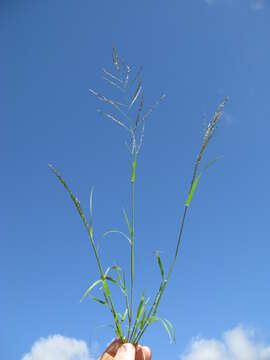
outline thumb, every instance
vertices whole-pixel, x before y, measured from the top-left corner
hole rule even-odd
[[[135,360],[135,349],[134,345],[130,344],[131,343],[128,343],[121,345],[117,352],[114,358],[114,360]]]

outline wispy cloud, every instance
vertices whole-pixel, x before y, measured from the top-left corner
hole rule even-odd
[[[90,352],[86,342],[78,340],[71,338],[64,337],[60,335],[54,335],[47,338],[42,338],[37,341],[33,346],[30,352],[23,356],[21,360],[75,360],[95,360],[90,354]]]
[[[240,326],[224,333],[221,340],[217,339],[211,339],[197,338],[193,339],[189,347],[185,353],[179,357],[182,360],[270,360],[270,345],[266,345],[256,341],[254,331]]]
[[[253,0],[251,3],[251,9],[257,11],[263,10],[265,6],[265,0]]]

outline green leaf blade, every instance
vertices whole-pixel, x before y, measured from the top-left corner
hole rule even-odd
[[[127,214],[124,208],[123,207],[123,211],[126,222],[128,227],[131,238],[132,238],[133,233],[132,235],[132,229],[129,221],[128,218]]]
[[[161,274],[163,281],[165,277],[164,272],[164,271],[161,260],[158,250],[156,250],[155,255],[157,259],[158,263],[161,273]]]
[[[96,280],[93,284],[91,284],[85,292],[80,301],[81,303],[83,300],[93,289],[95,287],[100,283],[103,281],[99,279],[100,280]]]
[[[193,196],[195,190],[197,186],[199,180],[202,174],[203,173],[200,173],[194,182],[188,196],[188,198],[186,202],[186,206],[188,207],[190,203]]]

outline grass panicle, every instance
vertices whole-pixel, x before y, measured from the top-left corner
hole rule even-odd
[[[128,241],[130,254],[130,283],[127,285],[125,271],[119,266],[115,264],[104,271],[99,251],[99,245],[95,243],[93,229],[93,188],[90,192],[90,218],[88,223],[79,201],[73,194],[61,175],[52,165],[48,165],[70,196],[87,231],[97,264],[99,272],[99,278],[93,281],[82,296],[81,301],[88,297],[104,307],[111,312],[114,322],[113,327],[116,335],[123,342],[130,342],[134,344],[138,344],[148,327],[157,322],[161,323],[168,334],[171,342],[175,341],[175,334],[172,323],[167,319],[157,316],[160,303],[172,272],[178,255],[187,213],[196,188],[203,173],[220,158],[217,158],[211,161],[198,173],[203,156],[210,140],[215,132],[221,117],[223,110],[228,98],[224,99],[218,107],[208,126],[205,126],[202,142],[194,167],[186,202],[180,223],[179,234],[173,258],[168,271],[164,269],[160,255],[156,250],[155,255],[161,276],[160,284],[151,304],[150,297],[146,297],[146,289],[142,294],[136,310],[134,304],[134,280],[135,268],[134,264],[135,226],[135,186],[137,158],[143,144],[146,121],[160,103],[165,98],[164,94],[151,106],[145,111],[145,104],[143,82],[143,68],[141,67],[133,74],[133,69],[122,60],[115,47],[111,53],[115,70],[102,69],[102,76],[107,84],[120,91],[121,98],[114,100],[94,90],[89,89],[90,93],[107,106],[106,110],[97,109],[98,113],[110,120],[128,132],[128,140],[127,144],[130,155],[130,217],[124,208],[123,213],[127,225],[128,235],[123,231],[112,229],[104,233],[103,237],[116,233]],[[123,297],[124,309],[120,312],[116,310],[110,290],[111,286],[116,286],[120,291]],[[99,295],[92,296],[92,292],[99,292]],[[126,333],[122,330],[127,328]]]

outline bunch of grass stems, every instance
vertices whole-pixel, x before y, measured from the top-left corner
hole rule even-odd
[[[62,177],[53,166],[49,165],[69,194],[82,220],[88,234],[101,276],[88,287],[81,300],[88,296],[98,284],[103,298],[92,297],[92,299],[109,309],[113,316],[115,334],[123,343],[128,342],[138,344],[148,327],[158,321],[162,323],[172,342],[176,339],[173,327],[170,321],[157,316],[159,306],[175,264],[179,251],[186,217],[194,191],[204,170],[218,159],[209,162],[202,172],[198,173],[201,160],[209,141],[214,133],[222,113],[227,98],[221,103],[205,130],[200,150],[196,160],[180,226],[179,234],[173,259],[166,276],[158,250],[155,254],[161,274],[161,282],[151,306],[147,307],[150,298],[145,299],[145,290],[140,299],[138,307],[134,312],[134,238],[135,233],[134,214],[134,198],[135,178],[137,158],[142,146],[146,121],[153,111],[164,98],[164,94],[144,114],[144,97],[141,67],[132,79],[131,67],[121,60],[115,48],[113,48],[112,56],[115,72],[110,72],[103,68],[103,77],[106,82],[121,92],[124,100],[122,102],[110,99],[102,94],[90,89],[91,93],[113,110],[113,113],[97,109],[99,113],[123,128],[128,134],[129,140],[126,144],[130,153],[131,169],[131,221],[123,208],[123,214],[127,224],[128,234],[115,230],[108,231],[105,235],[116,232],[127,239],[130,245],[130,291],[127,287],[125,273],[119,266],[115,265],[104,270],[98,252],[97,245],[94,240],[92,218],[92,205],[93,189],[90,194],[90,222],[88,223],[82,209],[79,201],[73,194]],[[113,284],[119,287],[124,297],[125,310],[122,314],[117,311],[112,298],[109,284]],[[127,321],[127,332],[123,333],[124,322]],[[133,120],[131,115],[136,107],[136,112]],[[129,95],[132,88],[133,92]]]

